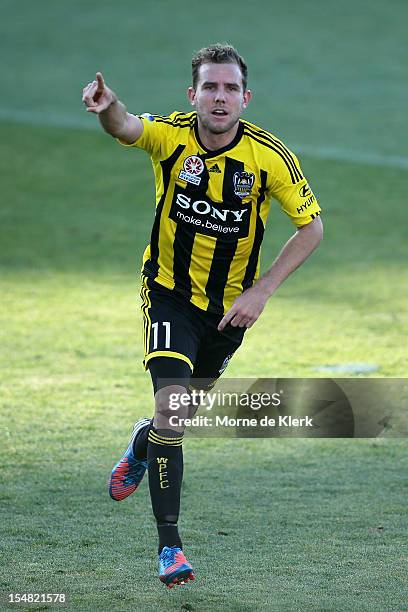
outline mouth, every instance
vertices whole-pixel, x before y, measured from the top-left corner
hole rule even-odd
[[[223,109],[214,109],[211,113],[213,116],[222,118],[228,116],[228,112]]]

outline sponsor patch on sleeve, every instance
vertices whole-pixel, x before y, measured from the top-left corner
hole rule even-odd
[[[154,116],[149,113],[145,113],[139,116],[146,119],[149,121],[153,122],[155,120]]]

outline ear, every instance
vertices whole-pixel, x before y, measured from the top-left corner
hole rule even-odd
[[[246,90],[243,95],[243,108],[246,108],[250,102],[252,98],[252,94],[251,90]]]
[[[195,106],[196,92],[194,88],[190,86],[187,91],[187,96],[189,100],[191,105]]]

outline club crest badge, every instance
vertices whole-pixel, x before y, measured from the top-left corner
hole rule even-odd
[[[204,163],[200,157],[193,155],[188,157],[184,160],[183,167],[179,174],[179,178],[195,185],[199,185],[201,181],[201,177],[198,175],[201,175],[204,169]]]
[[[233,176],[234,190],[235,195],[243,199],[251,194],[255,179],[255,174],[243,171],[241,172],[235,172]]]

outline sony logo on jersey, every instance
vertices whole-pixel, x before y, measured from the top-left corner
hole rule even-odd
[[[183,188],[176,184],[173,195],[169,213],[169,218],[182,227],[189,233],[196,233],[219,238],[223,241],[235,241],[242,238],[248,237],[251,217],[252,203],[238,202],[228,199],[221,203],[211,200],[204,192],[200,193],[201,198],[190,191],[189,187]]]
[[[244,214],[249,212],[248,208],[242,208],[238,210],[220,209],[214,207],[204,200],[197,200],[191,203],[192,198],[180,192],[177,196],[176,201],[177,205],[185,209],[189,209],[191,207],[194,212],[200,215],[208,215],[211,210],[211,215],[214,219],[223,221],[223,222],[227,221],[228,214],[232,215],[232,220],[238,222],[242,222]]]

